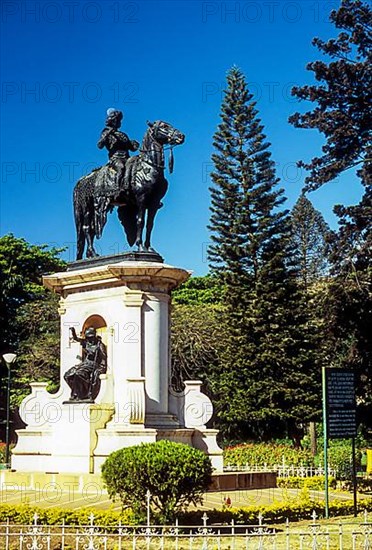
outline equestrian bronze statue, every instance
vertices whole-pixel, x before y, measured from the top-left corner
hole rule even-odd
[[[100,239],[108,215],[117,205],[119,221],[123,224],[129,246],[136,245],[138,251],[154,252],[151,246],[151,236],[155,215],[162,205],[161,201],[167,191],[168,183],[164,175],[165,165],[164,150],[167,145],[170,149],[169,169],[172,174],[173,162],[172,147],[184,143],[185,135],[164,121],[147,122],[148,127],[137,155],[130,157],[129,152],[138,150],[138,142],[129,139],[127,135],[119,130],[123,116],[121,112],[109,109],[106,125],[98,142],[98,148],[106,147],[109,155],[109,162],[78,181],[74,190],[74,212],[77,235],[77,260],[82,259],[86,246],[86,258],[92,258],[98,256],[94,248],[94,238]],[[142,237],[146,219],[146,231],[144,244]]]

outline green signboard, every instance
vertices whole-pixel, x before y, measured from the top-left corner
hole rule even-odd
[[[356,411],[355,388],[355,376],[353,371],[336,368],[326,368],[326,387],[326,391],[327,439],[344,438],[356,438]]]

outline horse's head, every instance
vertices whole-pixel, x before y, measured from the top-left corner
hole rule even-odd
[[[151,137],[160,144],[163,145],[167,144],[172,145],[179,145],[183,143],[185,139],[185,135],[175,128],[170,124],[159,120],[152,123],[150,122],[147,123],[150,129]]]

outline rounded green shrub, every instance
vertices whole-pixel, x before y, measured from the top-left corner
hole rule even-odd
[[[162,523],[172,522],[178,513],[186,508],[190,503],[197,504],[202,502],[203,494],[211,482],[212,467],[209,457],[202,452],[187,445],[163,440],[155,443],[145,444],[121,449],[112,453],[106,460],[102,467],[102,476],[111,498],[119,497],[124,507],[130,507],[141,518],[146,518],[147,502],[147,493],[149,490],[149,500],[153,518]]]

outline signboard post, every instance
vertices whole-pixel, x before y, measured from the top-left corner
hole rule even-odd
[[[356,517],[357,511],[357,492],[356,477],[355,454],[356,420],[355,379],[354,372],[349,370],[337,368],[329,368],[323,367],[322,372],[323,402],[324,445],[325,493],[326,519],[329,515],[328,484],[328,439],[345,438],[352,438],[352,444],[353,476],[354,498],[354,514]]]
[[[323,432],[324,454],[324,466],[325,488],[325,518],[328,519],[329,517],[329,502],[328,479],[328,440],[327,435],[328,431],[327,420],[327,409],[326,404],[327,400],[326,395],[326,367],[322,367],[322,392],[323,414]]]

